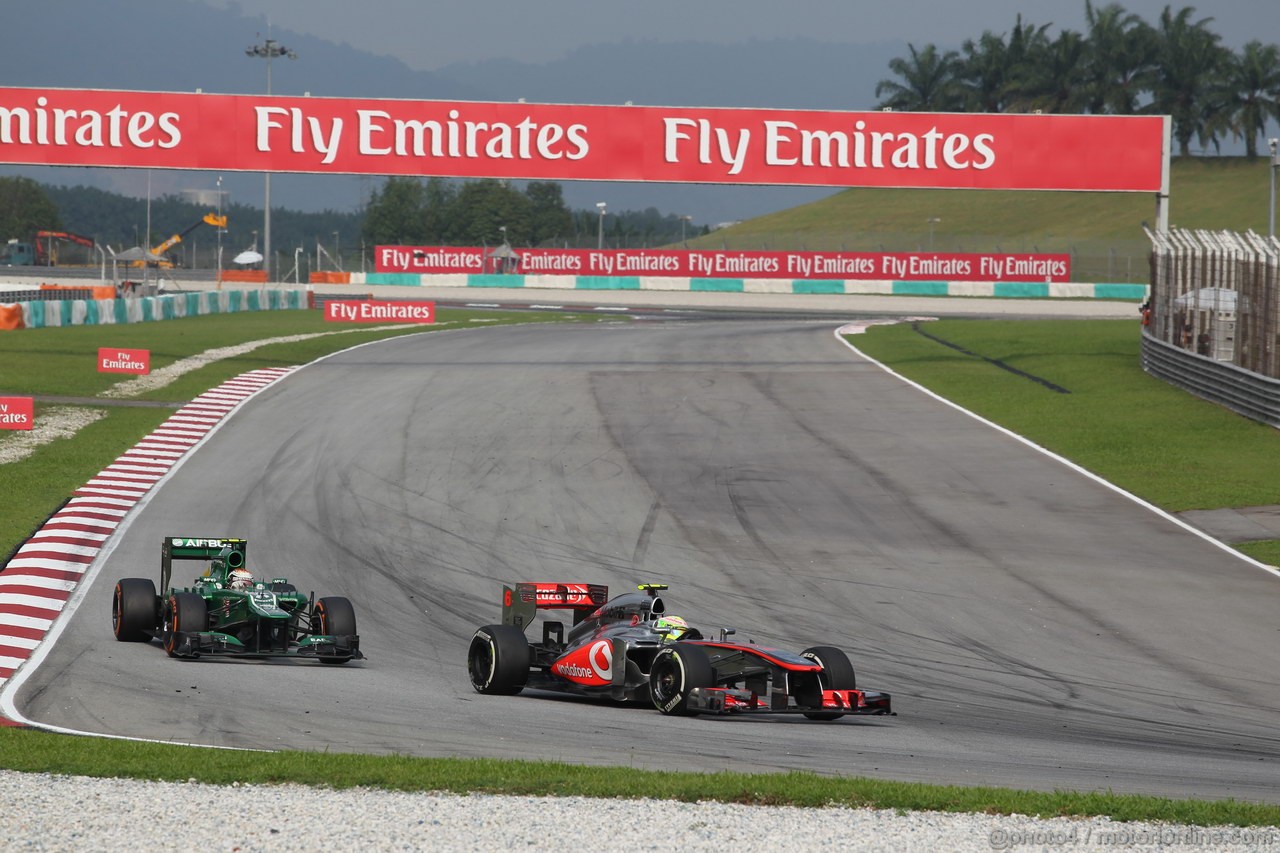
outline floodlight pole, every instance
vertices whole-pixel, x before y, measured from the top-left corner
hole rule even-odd
[[[1277,149],[1280,145],[1280,139],[1270,138],[1268,142],[1271,157],[1270,166],[1270,189],[1269,222],[1268,234],[1271,239],[1275,239],[1276,197],[1276,176],[1277,170],[1280,166],[1280,154]]]
[[[245,50],[246,55],[256,58],[265,58],[267,62],[267,96],[272,94],[271,62],[273,58],[283,57],[296,60],[297,54],[273,39],[267,38],[260,44],[253,45]],[[270,220],[271,214],[271,174],[268,170],[264,175],[264,247],[263,251],[264,263],[264,270],[267,274],[267,281],[271,280],[271,269],[272,265]]]
[[[604,241],[603,226],[607,203],[605,202],[599,202],[595,204],[599,210],[598,233],[598,250],[602,250]]]

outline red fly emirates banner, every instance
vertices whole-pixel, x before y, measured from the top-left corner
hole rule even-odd
[[[878,280],[923,280],[1031,282],[1061,282],[1070,281],[1070,256],[1066,254],[811,252],[637,250],[516,249],[514,260],[493,258],[488,250],[478,247],[377,246],[374,267],[377,272],[432,274],[513,272],[528,275],[717,277],[748,278]]]
[[[1159,192],[1164,185],[1168,117],[808,111],[392,100],[19,88],[0,88],[0,163],[54,165],[529,179],[682,182],[778,185],[1016,189]]]

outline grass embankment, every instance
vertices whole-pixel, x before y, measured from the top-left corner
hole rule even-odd
[[[1155,196],[1145,193],[1082,193],[1066,192],[852,188],[805,205],[758,217],[689,241],[691,248],[767,248],[864,251],[905,251],[931,247],[938,251],[1075,252],[1104,255],[1111,251],[1144,255],[1151,247],[1142,230],[1142,222],[1155,223]],[[1178,227],[1265,233],[1268,226],[1268,162],[1266,158],[1215,157],[1211,158],[1176,158],[1171,162],[1169,220]],[[1141,264],[1131,271],[1140,277],[1125,280],[1145,281],[1149,274]]]
[[[850,337],[851,344],[934,392],[1069,459],[1126,490],[1170,512],[1280,504],[1280,431],[1199,399],[1144,373],[1140,367],[1138,325],[1135,321],[993,321],[953,319],[922,324],[917,332],[909,325],[872,327],[866,335]],[[1280,564],[1280,541],[1268,540],[1239,545],[1239,550],[1269,564]],[[995,365],[994,360],[1067,389],[1066,395]],[[964,353],[931,338],[941,338],[968,351]]]
[[[1149,378],[1138,369],[1135,324],[1109,321],[1031,322],[945,321],[928,325],[929,331],[1062,385],[1073,392],[1062,396],[920,336],[907,327],[878,327],[853,342],[905,374],[1169,508],[1225,506],[1280,501],[1275,434]],[[284,783],[492,793],[704,800],[760,804],[830,805],[1034,815],[1104,815],[1120,820],[1165,821],[1197,825],[1280,825],[1280,806],[1226,801],[1205,802],[1100,793],[1045,793],[830,777],[806,773],[766,774],[652,772],[548,763],[355,755],[314,752],[251,753],[68,736],[0,727],[0,767],[23,771],[217,783]],[[36,330],[0,335],[0,392],[86,396],[100,393],[121,377],[97,374],[93,366],[99,345],[151,349],[154,369],[214,347],[289,334],[332,330],[313,312],[268,312],[112,328]],[[110,408],[108,418],[17,463],[0,466],[0,548],[6,553],[65,497],[169,415],[164,409]],[[185,400],[249,369],[302,363],[371,338],[422,331],[418,328],[389,332],[361,332],[267,347],[199,369],[174,385],[146,394],[157,400]],[[483,313],[484,320],[528,322],[563,316]],[[441,310],[440,320],[463,325],[476,315]],[[1192,461],[1203,480],[1184,470]]]

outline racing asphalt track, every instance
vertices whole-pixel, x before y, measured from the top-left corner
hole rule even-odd
[[[18,692],[17,706],[30,720],[67,729],[230,746],[521,758],[678,770],[802,770],[950,783],[1276,800],[1280,777],[1277,579],[1047,456],[937,401],[850,352],[832,334],[838,323],[782,318],[646,321],[443,331],[359,348],[301,369],[249,401],[162,483],[127,526],[58,641]],[[641,581],[670,582],[674,610],[702,627],[736,625],[739,638],[796,649],[819,642],[846,648],[865,687],[891,691],[899,716],[817,723],[794,717],[667,719],[650,710],[555,697],[482,697],[471,691],[463,663],[475,627],[498,619],[501,583],[520,579],[606,582],[616,592]],[[160,539],[167,535],[244,535],[258,575],[286,575],[302,589],[352,598],[368,660],[342,667],[224,660],[173,661],[158,646],[115,643],[108,624],[112,584],[120,576],[157,576]]]

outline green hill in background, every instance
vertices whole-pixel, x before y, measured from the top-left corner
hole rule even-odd
[[[1047,252],[1072,254],[1073,280],[1103,282],[1146,282],[1150,244],[1143,231],[1144,223],[1154,224],[1156,211],[1154,194],[853,188],[813,203],[741,222],[689,241],[689,248],[759,250],[929,251],[948,252]],[[1175,158],[1171,165],[1170,224],[1178,227],[1267,233],[1270,190],[1269,159],[1215,158]]]

